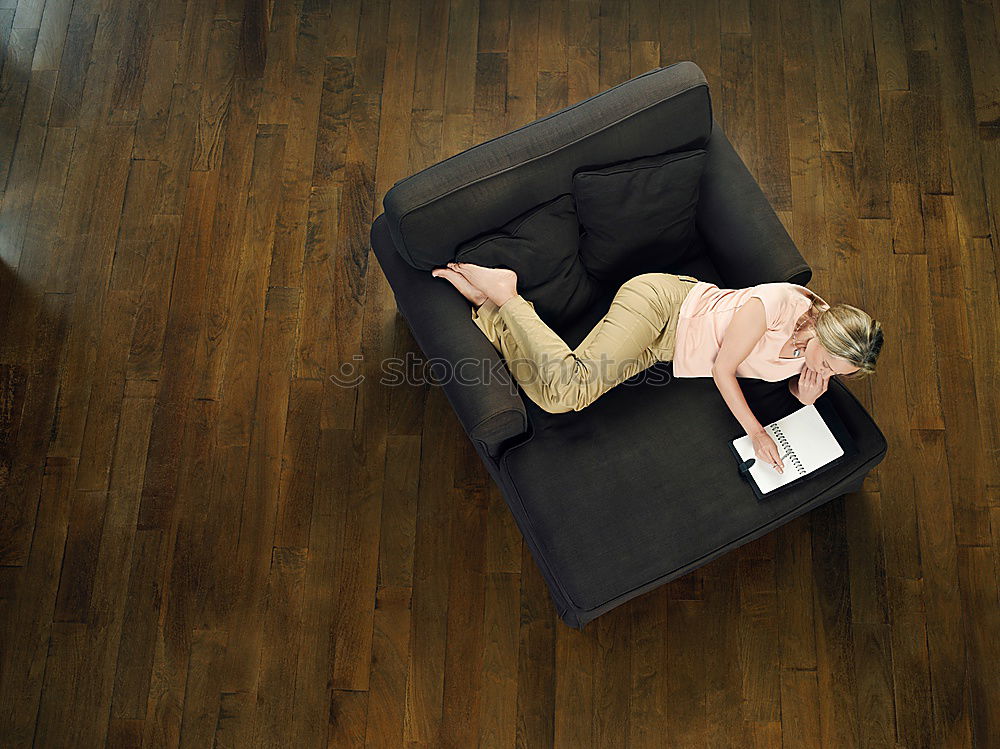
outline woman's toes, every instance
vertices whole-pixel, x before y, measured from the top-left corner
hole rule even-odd
[[[461,274],[454,270],[448,269],[437,269],[437,276],[445,278],[452,283],[459,292],[469,301],[477,305],[482,304],[488,297]]]

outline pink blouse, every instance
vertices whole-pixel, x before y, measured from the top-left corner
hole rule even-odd
[[[680,309],[676,332],[672,374],[678,377],[712,377],[711,370],[722,344],[726,329],[734,314],[749,298],[758,297],[764,305],[767,325],[766,331],[744,361],[739,364],[735,373],[737,377],[748,377],[774,382],[784,380],[801,372],[805,361],[804,354],[794,358],[780,358],[781,349],[791,336],[797,321],[815,298],[820,309],[828,307],[826,302],[805,287],[788,282],[766,283],[742,289],[721,289],[711,282],[699,281],[688,293]]]

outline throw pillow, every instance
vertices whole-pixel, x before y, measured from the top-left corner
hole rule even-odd
[[[517,291],[520,295],[534,303],[535,310],[544,321],[557,332],[575,319],[592,304],[599,293],[599,286],[587,273],[578,255],[579,229],[573,196],[567,193],[534,207],[513,219],[499,229],[479,236],[459,246],[455,258],[457,262],[466,262],[489,267],[502,267],[514,270],[518,275]]]
[[[696,235],[695,218],[700,182],[706,154],[704,148],[687,151],[661,154],[575,173],[573,177],[573,192],[584,233],[580,243],[581,260],[591,275],[602,282],[616,285],[641,272],[667,271],[685,259]]]

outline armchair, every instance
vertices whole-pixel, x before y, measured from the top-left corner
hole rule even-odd
[[[479,455],[499,487],[544,578],[561,620],[575,629],[631,599],[668,582],[834,498],[859,489],[866,474],[885,457],[887,441],[861,404],[840,381],[831,379],[827,393],[858,445],[857,453],[844,462],[760,503],[739,473],[726,443],[743,432],[709,378],[671,379],[669,361],[652,366],[667,384],[643,373],[608,392],[582,411],[554,414],[542,410],[523,394],[498,353],[471,320],[469,304],[448,284],[433,278],[428,271],[453,259],[457,246],[570,189],[574,171],[672,151],[707,149],[696,216],[697,240],[680,266],[647,268],[691,275],[732,289],[777,280],[806,285],[813,273],[714,117],[706,79],[696,63],[684,61],[652,70],[510,132],[477,145],[397,182],[387,193],[371,232],[372,247],[404,316],[425,355],[456,365],[472,357],[499,375],[475,384],[450,376],[442,388]],[[745,379],[740,383],[755,414],[765,424],[800,407],[786,384]],[[554,328],[572,348],[607,311],[617,289],[606,288],[600,302],[579,318]]]

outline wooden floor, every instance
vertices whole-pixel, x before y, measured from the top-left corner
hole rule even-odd
[[[546,747],[997,747],[1000,740],[1000,502],[998,392],[997,206],[1000,202],[1000,4],[995,0],[630,0],[382,0],[216,1],[0,0],[0,484],[4,499],[0,525],[0,745],[7,747],[267,746]],[[876,377],[850,386],[881,424],[891,448],[864,487],[574,631],[562,624],[507,508],[438,386],[380,384],[380,361],[419,352],[368,244],[369,227],[396,179],[648,70],[691,59],[706,72],[715,114],[812,266],[817,293],[864,308],[884,324],[886,341]],[[353,367],[365,380],[353,388],[332,381]]]

